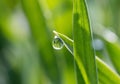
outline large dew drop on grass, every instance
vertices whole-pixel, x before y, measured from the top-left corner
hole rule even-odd
[[[64,44],[62,40],[63,39],[61,39],[57,36],[55,36],[52,42],[53,48],[57,50],[59,50],[63,48]]]

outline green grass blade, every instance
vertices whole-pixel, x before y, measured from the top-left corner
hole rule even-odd
[[[96,68],[95,57],[94,51],[92,47],[92,42],[91,33],[89,21],[87,11],[86,5],[84,0],[74,0],[73,13],[73,36],[74,42],[73,46],[74,52],[74,56],[79,65],[79,69],[80,69],[86,84],[96,84],[98,83],[97,74]]]
[[[98,71],[98,75],[99,83],[104,84],[119,84],[120,82],[120,76],[116,73],[106,64],[100,59],[97,57],[96,58],[97,67]],[[61,38],[64,42],[65,44],[66,42],[68,46],[68,44],[71,45],[72,44],[71,48],[72,47],[73,49],[73,40],[72,40],[66,36],[60,33],[56,33],[58,32],[54,33]],[[71,51],[72,53],[74,52],[72,51]]]
[[[119,42],[118,37],[115,33],[109,30],[104,28],[105,27],[99,27],[100,31],[98,32],[96,29],[94,33],[96,34],[94,35],[96,35],[103,40],[106,47],[106,49],[108,52],[109,57],[111,60],[111,61],[113,64],[116,70],[119,74],[120,76],[120,63],[119,65],[120,57],[120,46]],[[110,38],[107,36],[105,35],[111,35],[111,38]],[[112,38],[114,39],[111,39]]]
[[[108,53],[110,57],[110,59],[111,59],[114,66],[116,70],[119,74],[120,76],[120,61],[119,63],[120,59],[120,45],[116,43],[105,42],[107,50],[109,53]]]
[[[65,43],[65,47],[71,52],[72,55],[73,53],[72,54],[73,51],[73,40],[70,39],[66,36],[62,34],[55,31],[52,32],[59,37],[60,36]],[[69,44],[68,45],[68,43],[69,43]]]
[[[54,34],[59,37],[62,38],[63,41],[65,46],[69,52],[73,55],[73,40],[72,40],[63,34],[59,33],[60,32],[53,31]],[[78,68],[77,64],[75,60],[74,65],[75,70],[76,74],[75,72],[76,80],[76,84],[83,83],[81,84],[85,84],[85,82],[80,71],[79,70],[79,66]]]
[[[98,68],[97,66],[98,70],[98,75],[99,81],[104,83],[105,84],[119,84],[120,82],[120,76],[114,72],[113,73],[112,69],[108,66],[101,60],[96,56],[96,60],[97,64]]]
[[[40,56],[41,66],[44,67],[40,69],[42,69],[46,72],[45,73],[50,80],[53,84],[56,83],[54,84],[58,83],[59,84],[61,80],[60,79],[60,75],[56,61],[56,58],[51,44],[52,40],[50,38],[51,35],[50,34],[48,31],[49,31],[48,27],[46,26],[46,22],[42,11],[41,4],[40,6],[38,0],[21,0],[23,9],[25,13],[27,18],[30,25],[31,30],[33,37],[33,38],[35,41],[37,47],[40,52],[39,51]]]

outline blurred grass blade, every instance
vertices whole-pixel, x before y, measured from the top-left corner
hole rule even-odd
[[[97,74],[96,67],[95,58],[94,49],[92,47],[92,43],[91,32],[90,25],[87,12],[86,4],[84,0],[74,0],[73,13],[73,37],[74,41],[73,46],[74,56],[76,60],[78,63],[79,69],[80,69],[86,84],[96,84],[98,83]]]
[[[112,31],[107,29],[103,27],[99,27],[100,31],[98,32],[96,29],[94,33],[104,41],[106,47],[106,51],[107,50],[112,63],[113,63],[114,66],[116,70],[119,74],[120,76],[120,63],[119,65],[120,57],[120,45],[118,40],[118,36],[113,32]],[[110,39],[109,37],[110,35]]]
[[[98,75],[99,83],[104,84],[119,84],[120,82],[120,76],[114,72],[112,70],[109,66],[108,68],[108,65],[103,62],[102,60],[97,57],[96,58],[97,67],[98,71]],[[54,33],[61,38],[66,44],[67,42],[67,46],[68,44],[71,45],[72,45],[71,47],[73,48],[73,44],[73,40],[72,40],[66,36],[60,33],[56,33],[58,32]],[[72,53],[74,52],[72,51],[71,51]]]
[[[120,84],[120,76],[114,72],[113,72],[111,68],[109,67],[101,60],[96,56],[96,60],[97,64],[98,68],[97,66],[98,70],[98,74],[99,82],[102,82],[104,84]]]
[[[30,25],[30,26],[32,33],[34,39],[40,52],[39,55],[40,53],[40,60],[43,68],[41,69],[44,69],[45,73],[53,84],[56,83],[54,84],[58,83],[59,84],[60,82],[60,75],[56,61],[56,60],[53,50],[51,43],[52,41],[50,38],[50,33],[47,31],[49,31],[46,25],[46,22],[42,12],[41,7],[39,4],[38,0],[22,0],[21,3],[22,1],[22,6],[27,18]]]
[[[114,66],[119,74],[120,76],[120,61],[119,63],[120,59],[120,46],[116,43],[105,42],[107,50],[109,53],[108,53],[110,57],[110,59],[111,59]]]

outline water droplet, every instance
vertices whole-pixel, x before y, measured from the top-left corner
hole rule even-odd
[[[53,48],[57,50],[59,50],[63,48],[64,44],[62,40],[63,39],[61,39],[57,36],[55,36],[52,42]]]

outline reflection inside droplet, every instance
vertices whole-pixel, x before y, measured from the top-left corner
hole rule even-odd
[[[62,40],[63,39],[61,39],[57,36],[55,36],[52,42],[53,48],[57,50],[59,50],[63,48],[64,44]]]

